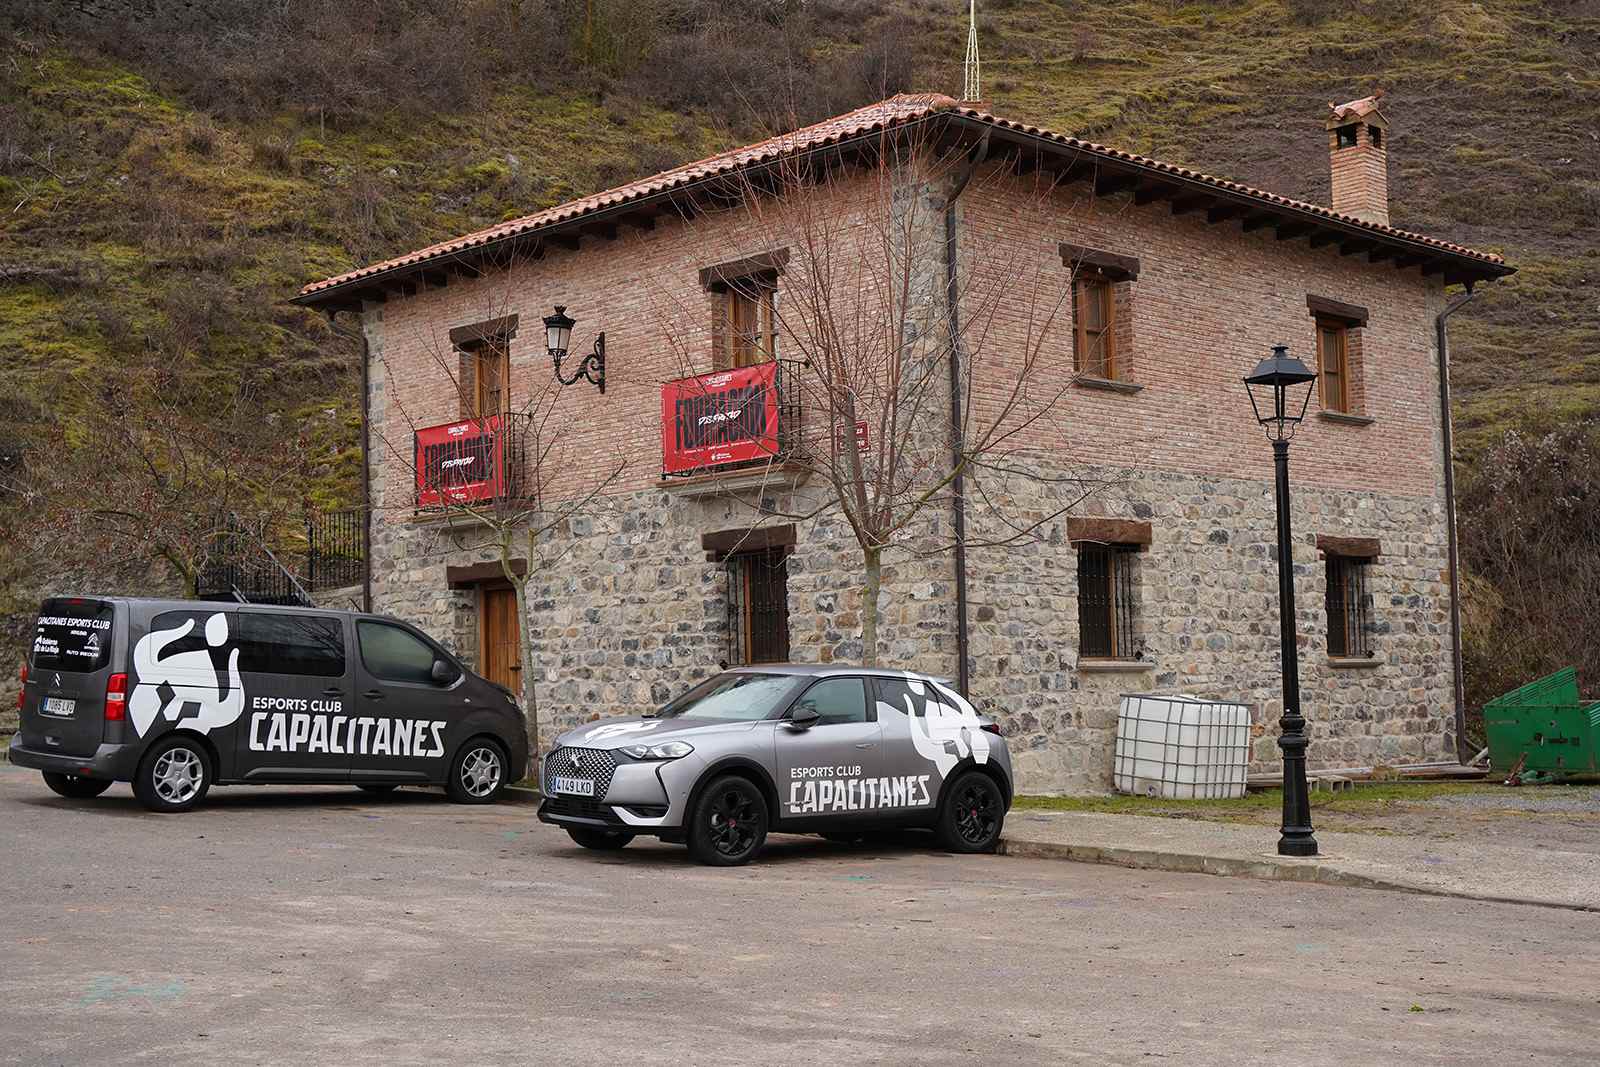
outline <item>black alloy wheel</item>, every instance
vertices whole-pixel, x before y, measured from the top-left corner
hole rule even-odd
[[[940,843],[950,851],[969,853],[992,851],[1000,837],[1004,814],[1004,802],[999,787],[987,775],[973,771],[963,775],[951,785],[939,822]]]
[[[753,858],[760,849],[767,835],[768,817],[767,804],[758,787],[747,779],[729,774],[716,780],[704,791],[696,805],[689,841],[691,852],[703,863],[721,866],[741,865]]]

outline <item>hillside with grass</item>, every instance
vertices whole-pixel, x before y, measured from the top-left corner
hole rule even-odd
[[[85,498],[125,496],[165,516],[227,505],[277,519],[291,541],[300,511],[355,503],[359,461],[356,346],[319,316],[285,303],[301,283],[609,186],[902,90],[959,88],[965,4],[947,0],[403,0],[371,5],[321,0],[275,6],[237,0],[69,0],[0,13],[0,341],[11,381],[0,401],[0,475],[14,504],[0,521],[0,575],[14,644],[40,587],[109,566],[178,568],[198,550],[193,532],[109,539],[104,522],[83,522]],[[1600,5],[1593,0],[1246,0],[1208,4],[1147,0],[991,0],[980,4],[986,98],[998,112],[1314,201],[1328,201],[1325,106],[1384,87],[1390,95],[1392,216],[1398,225],[1507,255],[1520,273],[1492,286],[1453,323],[1463,481],[1525,461],[1501,449],[1508,428],[1533,437],[1592,418],[1600,403]],[[1471,618],[1483,657],[1514,641],[1532,654],[1477,675],[1494,678],[1569,656],[1572,645],[1520,635],[1532,623],[1483,582]],[[172,441],[227,460],[173,479]],[[1492,582],[1520,582],[1518,568],[1570,566],[1529,549]],[[1546,636],[1572,630],[1562,619],[1542,619]]]

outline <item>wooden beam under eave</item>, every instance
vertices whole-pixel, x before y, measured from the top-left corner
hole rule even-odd
[[[549,244],[570,251],[576,251],[580,245],[580,239],[575,236],[563,234],[548,235],[544,240]]]
[[[1418,254],[1400,255],[1395,257],[1395,268],[1404,270],[1418,265],[1427,261],[1429,257]]]
[[[1314,227],[1308,223],[1286,223],[1276,227],[1276,238],[1280,241],[1292,240],[1310,232]]]
[[[1140,180],[1137,176],[1125,174],[1102,174],[1095,179],[1094,186],[1094,192],[1097,197],[1113,195],[1133,188],[1138,185]]]
[[[1218,203],[1207,210],[1206,214],[1207,222],[1213,224],[1221,223],[1244,213],[1244,209],[1241,205],[1229,203]]]
[[[580,234],[584,236],[597,236],[609,241],[617,241],[619,234],[619,227],[613,223],[604,223],[586,226],[580,229]]]
[[[1446,269],[1447,265],[1446,261],[1439,259],[1432,259],[1425,263],[1422,273],[1426,276],[1430,276],[1444,273]]]
[[[1262,228],[1268,225],[1274,220],[1274,216],[1269,214],[1255,214],[1246,216],[1241,225],[1242,231],[1248,233]]]
[[[438,289],[447,287],[449,280],[448,272],[441,270],[426,270],[420,273],[422,278],[427,287]]]
[[[1178,197],[1173,199],[1170,206],[1171,212],[1174,216],[1190,213],[1202,209],[1215,202],[1215,198],[1206,194],[1193,194],[1186,196]]]
[[[656,225],[656,218],[654,213],[646,212],[634,212],[621,217],[618,221],[623,225],[631,226],[642,232],[649,232],[654,230]]]
[[[1319,248],[1339,241],[1342,236],[1338,231],[1324,229],[1318,229],[1310,235],[1309,244],[1311,248]]]
[[[1340,244],[1339,249],[1341,255],[1348,256],[1366,252],[1375,247],[1375,242],[1367,240],[1359,240],[1355,241],[1347,241]]]
[[[1177,192],[1174,187],[1165,183],[1159,182],[1138,187],[1135,191],[1133,197],[1135,205],[1144,206],[1159,200],[1169,199]]]
[[[1380,245],[1370,251],[1368,257],[1370,263],[1379,263],[1393,258],[1396,253],[1394,248],[1386,246]]]

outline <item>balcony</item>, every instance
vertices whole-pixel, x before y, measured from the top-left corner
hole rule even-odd
[[[443,511],[453,507],[484,506],[520,498],[525,467],[527,417],[522,415],[493,415],[479,419],[466,419],[414,431],[414,506],[418,512]]]
[[[799,450],[803,419],[799,376],[800,362],[781,360],[674,380],[663,384],[661,395],[662,471],[663,480],[686,480],[704,476],[759,472],[793,459]]]

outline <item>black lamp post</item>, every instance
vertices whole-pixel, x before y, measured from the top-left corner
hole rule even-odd
[[[1305,415],[1316,376],[1302,361],[1288,355],[1286,345],[1275,345],[1271,357],[1262,360],[1244,381],[1258,422],[1265,428],[1274,450],[1276,481],[1276,504],[1282,669],[1284,706],[1279,743],[1284,763],[1282,825],[1277,851],[1284,856],[1315,856],[1318,851],[1312,828],[1306,774],[1306,723],[1300,703],[1288,469],[1288,443]]]
[[[551,357],[557,379],[563,386],[574,384],[581,376],[597,386],[602,395],[605,391],[605,336],[603,332],[598,335],[591,353],[584,358],[570,378],[562,377],[561,365],[568,353],[571,331],[576,321],[566,315],[564,305],[556,305],[554,314],[544,318],[547,336],[547,348]]]

